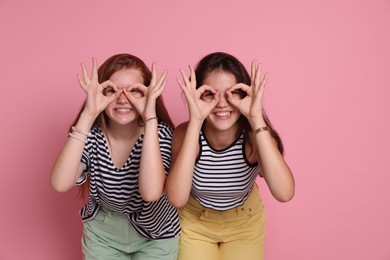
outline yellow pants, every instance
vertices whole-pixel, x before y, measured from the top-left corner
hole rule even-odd
[[[225,211],[218,211],[201,206],[192,196],[184,207],[179,210],[180,221],[182,230],[180,237],[178,260],[240,260],[264,260],[265,215],[265,210],[259,195],[256,183],[249,197],[243,205],[233,209]]]

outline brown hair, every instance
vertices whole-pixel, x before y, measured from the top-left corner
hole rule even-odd
[[[197,86],[198,87],[202,86],[205,79],[209,74],[216,70],[221,70],[230,73],[234,75],[237,83],[243,83],[251,86],[251,79],[249,74],[242,63],[238,59],[231,55],[226,53],[220,52],[214,52],[216,53],[211,53],[202,58],[197,65],[195,70]],[[278,149],[283,155],[284,149],[282,141],[279,135],[273,127],[269,119],[264,110],[263,110],[262,114],[267,126],[270,128],[270,132],[277,144]],[[237,122],[240,130],[237,134],[238,136],[243,131],[244,133],[246,143],[247,142],[252,146],[250,142],[249,134],[251,130],[248,120],[245,116],[241,115]]]
[[[114,55],[109,58],[99,67],[98,72],[98,82],[101,83],[107,80],[116,72],[123,69],[136,69],[140,71],[143,78],[144,82],[142,82],[145,86],[149,86],[152,76],[151,71],[141,59],[133,55],[123,53],[125,54],[118,54]],[[164,104],[162,96],[159,96],[156,100],[156,113],[159,121],[161,121],[173,128],[175,127],[172,121]],[[103,110],[98,116],[93,123],[92,127],[99,126],[105,133],[107,128],[109,120],[107,116]],[[79,196],[83,199],[85,198],[89,189],[89,177],[84,184],[79,187]],[[83,110],[85,103],[84,104],[77,116],[72,125],[76,124]],[[142,117],[138,117],[138,122],[141,126],[143,124]]]

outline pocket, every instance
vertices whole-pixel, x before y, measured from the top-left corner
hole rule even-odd
[[[99,210],[97,214],[93,220],[95,220],[99,222],[104,223],[106,222],[107,214],[104,210],[100,209]]]

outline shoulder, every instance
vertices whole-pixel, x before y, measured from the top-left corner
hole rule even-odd
[[[175,129],[173,135],[173,139],[176,140],[183,140],[188,126],[188,121],[184,122],[178,125]]]
[[[169,126],[163,122],[159,122],[158,127],[158,134],[160,138],[172,138],[173,133],[173,129]]]

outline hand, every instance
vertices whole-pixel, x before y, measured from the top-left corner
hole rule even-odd
[[[218,90],[217,92],[213,87],[207,85],[203,85],[196,90],[196,80],[194,68],[191,65],[189,66],[191,75],[189,79],[181,68],[180,71],[183,80],[176,79],[185,95],[188,104],[190,119],[198,120],[203,122],[205,118],[209,115],[212,110],[217,104],[219,100]],[[209,97],[206,101],[201,98],[206,95]]]
[[[92,58],[93,62],[92,73],[91,77],[89,77],[85,66],[83,63],[81,64],[83,77],[78,74],[77,75],[79,83],[81,88],[86,92],[87,96],[84,108],[84,111],[88,114],[94,116],[95,118],[113,101],[119,96],[119,92],[117,87],[114,83],[109,80],[99,84],[98,80],[97,63],[96,58]],[[108,90],[112,95],[104,95]]]
[[[228,101],[235,107],[251,122],[257,122],[264,123],[263,125],[265,126],[264,120],[262,115],[263,109],[263,99],[264,89],[268,79],[268,72],[261,80],[261,64],[258,64],[256,60],[253,60],[251,66],[251,86],[241,83],[236,84],[227,90]],[[243,99],[240,95],[239,91],[243,91],[246,95]]]
[[[152,65],[152,76],[151,81],[149,86],[147,87],[141,83],[135,83],[131,85],[123,91],[126,96],[137,111],[142,117],[145,120],[156,116],[156,100],[162,93],[165,87],[166,83],[166,76],[168,72],[167,70],[164,70],[159,80],[157,80],[157,72],[156,65],[154,62]]]

